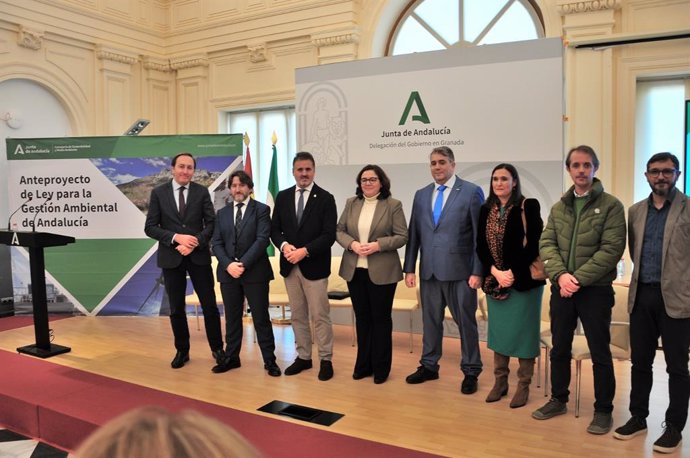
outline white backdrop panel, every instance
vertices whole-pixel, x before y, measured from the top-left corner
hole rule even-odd
[[[555,38],[469,48],[455,48],[439,51],[365,60],[298,69],[296,73],[298,149],[313,153],[317,163],[317,182],[335,194],[339,208],[343,207],[345,198],[354,194],[354,177],[363,164],[374,163],[382,165],[392,179],[394,196],[402,200],[408,217],[414,191],[431,181],[427,157],[434,146],[447,145],[454,151],[458,165],[456,171],[460,177],[480,184],[487,193],[491,169],[499,162],[510,162],[517,166],[521,176],[524,195],[540,199],[544,216],[563,191],[563,50],[561,40]]]

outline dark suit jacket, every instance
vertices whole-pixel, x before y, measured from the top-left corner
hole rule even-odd
[[[503,258],[504,270],[511,269],[514,277],[513,288],[519,291],[525,291],[546,283],[543,281],[536,281],[531,278],[529,266],[539,254],[539,241],[543,228],[539,202],[535,199],[525,199],[524,203],[527,228],[527,245],[523,247],[523,241],[525,234],[522,218],[522,210],[520,206],[513,206],[507,216],[506,226],[503,239]],[[495,260],[491,254],[486,237],[486,228],[489,211],[488,206],[482,205],[480,212],[477,245],[477,252],[484,268],[483,276],[489,275],[491,266],[495,264]]]
[[[176,233],[196,236],[200,245],[189,255],[190,260],[196,264],[203,265],[212,263],[209,247],[209,242],[213,232],[215,217],[214,209],[207,188],[196,183],[190,181],[184,219],[180,217],[175,201],[173,188],[170,180],[152,190],[150,200],[149,208],[145,224],[145,234],[159,242],[157,259],[158,267],[163,268],[175,268],[182,262],[183,256],[176,250],[172,240]]]
[[[409,238],[406,249],[403,273],[414,273],[418,253],[420,256],[420,279],[429,280],[433,276],[440,281],[455,281],[468,280],[471,275],[482,276],[482,266],[476,254],[476,245],[479,211],[484,199],[481,188],[456,176],[456,181],[448,196],[437,225],[433,223],[432,198],[435,184],[433,183],[417,191],[414,198],[408,233]]]
[[[303,259],[299,264],[300,269],[305,278],[312,280],[326,278],[330,275],[331,253],[331,247],[336,237],[337,212],[334,196],[314,183],[304,210],[300,224],[297,224],[295,201],[296,185],[280,192],[276,198],[275,206],[273,213],[271,239],[278,249],[284,241],[298,248],[306,247],[309,256]],[[280,272],[283,277],[287,277],[294,266],[281,255],[280,262]]]
[[[243,216],[236,235],[234,220],[234,203],[229,204],[218,211],[212,242],[212,248],[214,255],[218,258],[217,278],[219,282],[226,283],[237,281],[244,283],[256,283],[263,282],[267,283],[274,278],[266,250],[269,243],[269,238],[271,229],[270,210],[268,206],[251,198],[243,209]],[[237,260],[241,261],[245,268],[243,275],[237,280],[227,273],[228,264]]]

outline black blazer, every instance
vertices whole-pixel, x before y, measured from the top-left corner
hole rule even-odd
[[[173,244],[172,239],[176,233],[196,236],[199,242],[199,246],[193,250],[189,257],[192,262],[199,265],[211,264],[211,257],[209,247],[209,242],[213,232],[215,217],[213,205],[206,187],[190,181],[184,219],[180,217],[175,201],[173,188],[171,180],[152,189],[148,212],[145,223],[145,231],[146,235],[159,241],[157,260],[158,268],[176,268],[182,261],[183,257],[174,247],[178,244]]]
[[[522,210],[519,205],[513,206],[508,215],[503,240],[503,255],[504,269],[511,269],[515,278],[513,288],[519,291],[525,291],[546,283],[543,281],[536,281],[531,278],[529,266],[539,254],[539,239],[543,230],[543,223],[540,212],[540,205],[537,199],[525,199],[524,203],[527,228],[527,245],[523,247],[523,240],[525,233],[522,218]],[[486,228],[489,211],[489,207],[485,204],[480,209],[478,238],[477,243],[477,253],[484,267],[484,276],[490,275],[490,267],[496,263],[490,252],[486,238]]]
[[[300,269],[305,278],[312,280],[327,278],[330,274],[331,254],[331,247],[336,237],[337,211],[333,195],[314,184],[306,203],[300,224],[297,224],[296,215],[295,199],[296,185],[280,192],[276,198],[275,207],[273,211],[271,240],[279,248],[284,241],[298,248],[306,247],[309,256],[304,258],[299,264]],[[280,262],[280,272],[283,277],[287,277],[294,266],[281,255]]]
[[[247,283],[269,282],[274,276],[266,251],[269,244],[269,238],[271,229],[270,210],[268,206],[251,198],[243,210],[243,217],[236,235],[234,220],[234,201],[218,211],[212,242],[212,248],[214,255],[218,258],[217,278],[219,282],[224,283],[235,281]],[[228,264],[237,260],[243,263],[245,270],[240,278],[236,279],[227,273]]]

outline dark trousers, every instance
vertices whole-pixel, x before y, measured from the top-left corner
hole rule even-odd
[[[360,373],[373,373],[375,377],[387,378],[390,372],[392,361],[392,305],[397,283],[378,285],[373,283],[369,278],[368,269],[357,268],[352,279],[348,284],[348,288],[355,313],[358,349],[354,371]]]
[[[674,319],[667,315],[660,287],[638,284],[634,307],[630,319],[630,331],[632,366],[631,378],[630,410],[631,414],[645,419],[649,413],[649,399],[653,381],[652,367],[655,357],[659,337],[661,337],[668,376],[669,405],[665,415],[665,421],[682,430],[686,424],[690,394],[690,377],[688,369],[688,351],[690,347],[690,318],[682,319]]]
[[[275,344],[273,331],[268,310],[269,304],[269,282],[245,283],[233,280],[229,282],[221,283],[221,292],[224,304],[226,323],[226,356],[239,362],[243,331],[243,324],[242,319],[244,300],[246,296],[249,305],[256,334],[264,362],[275,361]]]
[[[166,292],[168,296],[170,305],[170,319],[175,341],[175,348],[182,352],[189,352],[190,342],[185,299],[188,273],[200,302],[204,317],[204,322],[206,334],[211,350],[217,350],[222,349],[223,345],[220,322],[220,315],[218,310],[214,288],[214,280],[211,265],[200,265],[194,264],[186,256],[177,268],[162,268]]]
[[[615,392],[615,380],[612,357],[610,349],[610,328],[612,309],[614,302],[614,294],[612,286],[595,286],[583,287],[570,298],[561,297],[559,287],[554,284],[551,288],[550,312],[553,347],[550,354],[551,370],[552,396],[562,402],[568,402],[571,377],[572,341],[579,317],[582,324],[593,364],[593,372],[595,401],[594,405],[595,411],[610,413],[613,409],[613,400]]]

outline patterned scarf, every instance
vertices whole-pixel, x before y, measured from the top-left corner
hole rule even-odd
[[[490,211],[487,220],[486,235],[487,243],[497,269],[504,270],[503,261],[503,241],[507,217],[513,206],[512,202],[501,211],[498,205],[493,206]],[[482,289],[488,295],[497,300],[503,300],[509,297],[508,288],[501,288],[493,275],[489,274],[484,280]]]

